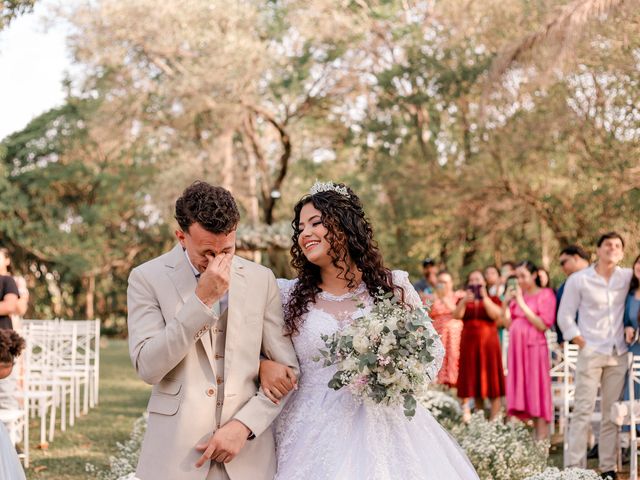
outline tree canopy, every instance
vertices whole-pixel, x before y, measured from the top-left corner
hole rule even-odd
[[[223,2],[204,0],[183,0],[172,2],[105,0],[78,3],[59,14],[72,25],[71,49],[82,74],[65,106],[46,113],[2,142],[0,189],[3,194],[1,240],[15,249],[22,270],[51,278],[37,314],[50,314],[48,298],[59,298],[57,314],[122,315],[127,270],[171,245],[173,201],[195,178],[221,184],[233,191],[243,211],[243,247],[263,250],[262,260],[286,275],[286,235],[294,204],[316,179],[348,182],[363,199],[389,266],[416,272],[423,256],[435,256],[460,278],[471,268],[525,257],[549,267],[560,248],[574,242],[590,248],[601,231],[617,229],[629,240],[630,255],[638,252],[640,190],[640,42],[638,1],[488,0],[481,2],[433,2],[320,0],[312,3],[296,0]]]

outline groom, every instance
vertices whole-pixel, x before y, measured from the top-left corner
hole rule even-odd
[[[175,216],[180,228],[175,232],[179,242],[171,251],[136,268],[131,272],[128,290],[128,322],[130,355],[138,376],[153,386],[148,406],[149,417],[136,474],[142,480],[225,480],[272,480],[276,469],[274,438],[270,425],[283,406],[272,403],[256,385],[261,355],[290,367],[298,374],[298,365],[292,343],[283,333],[283,321],[280,295],[273,273],[268,269],[234,255],[239,213],[234,199],[226,189],[195,181],[176,202]]]

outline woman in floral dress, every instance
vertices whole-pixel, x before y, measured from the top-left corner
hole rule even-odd
[[[445,354],[442,366],[438,374],[437,383],[445,385],[452,388],[456,387],[458,378],[460,354],[460,346],[463,324],[462,320],[453,317],[453,312],[458,301],[464,296],[464,292],[455,292],[453,286],[453,279],[447,271],[442,271],[438,274],[435,292],[426,299],[431,302],[430,314],[435,329],[440,336],[445,350]]]

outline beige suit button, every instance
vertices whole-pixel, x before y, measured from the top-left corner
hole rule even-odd
[[[206,392],[207,396],[211,397],[214,396],[216,391],[215,388],[211,387],[209,388],[208,388]]]

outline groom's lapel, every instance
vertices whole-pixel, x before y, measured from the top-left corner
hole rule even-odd
[[[194,293],[197,285],[197,281],[191,267],[188,263],[182,247],[178,244],[171,252],[167,266],[169,270],[168,274],[184,304]],[[213,356],[211,336],[210,330],[201,336],[199,340],[202,344],[209,361],[209,365],[213,365]]]
[[[236,342],[243,340],[244,332],[243,302],[251,301],[246,294],[246,285],[245,270],[236,257],[233,261],[230,282],[228,301],[227,329],[225,343],[224,379],[226,384],[231,380],[230,373],[232,366]]]

